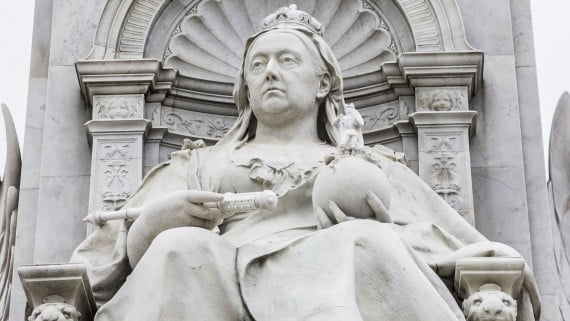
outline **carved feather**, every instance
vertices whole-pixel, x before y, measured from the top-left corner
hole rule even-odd
[[[13,120],[6,105],[1,104],[1,107],[5,125],[6,135],[6,160],[4,172],[4,178],[0,177],[0,283],[0,321],[7,321],[9,310],[11,286],[13,268],[16,225],[17,219],[18,191],[20,183],[21,163],[20,151]]]
[[[570,94],[566,91],[561,97],[555,111],[551,130],[549,152],[549,180],[548,185],[550,197],[551,207],[553,213],[552,222],[553,230],[554,252],[562,289],[562,296],[560,309],[563,315],[563,320],[570,320]]]

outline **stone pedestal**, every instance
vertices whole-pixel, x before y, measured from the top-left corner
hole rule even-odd
[[[85,266],[81,264],[64,264],[62,265],[46,265],[24,266],[19,268],[18,271],[28,302],[33,310],[30,321],[57,320],[52,318],[59,314],[67,320],[76,320],[89,321],[93,319],[97,308],[93,297]]]

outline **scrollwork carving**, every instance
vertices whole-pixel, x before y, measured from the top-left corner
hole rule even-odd
[[[183,115],[174,112],[170,112],[165,114],[163,118],[165,123],[168,127],[174,131],[183,131],[191,135],[197,135],[199,126],[204,123],[202,120],[197,118],[195,119],[186,119]]]
[[[213,117],[211,115],[193,112],[181,111],[175,111],[172,109],[166,109],[166,111],[162,118],[163,123],[168,127],[170,131],[182,134],[198,137],[206,137],[214,139],[220,139],[228,132],[235,119],[232,117],[223,116]]]
[[[384,104],[374,108],[368,108],[359,110],[362,114],[365,124],[363,128],[363,132],[369,132],[390,126],[393,122],[397,120],[399,116],[399,103],[398,101],[390,103]]]

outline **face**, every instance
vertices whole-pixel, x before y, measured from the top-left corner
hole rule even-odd
[[[434,110],[439,111],[446,111],[451,109],[452,105],[451,97],[447,93],[440,91],[433,94],[431,106]]]
[[[325,96],[328,91],[328,74],[318,75],[315,59],[304,43],[296,35],[280,32],[270,32],[260,36],[254,43],[250,49],[245,64],[245,80],[248,90],[249,103],[258,121],[268,125],[279,126],[318,113],[317,99]]]

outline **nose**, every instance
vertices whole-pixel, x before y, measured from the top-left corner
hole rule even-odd
[[[482,307],[482,310],[488,315],[489,315],[493,316],[498,315],[503,311],[504,305],[500,299],[496,298],[490,298],[492,299],[487,299],[484,303]]]
[[[268,63],[266,69],[266,73],[265,77],[267,81],[274,81],[279,80],[278,64],[277,63],[274,59],[270,59]]]

